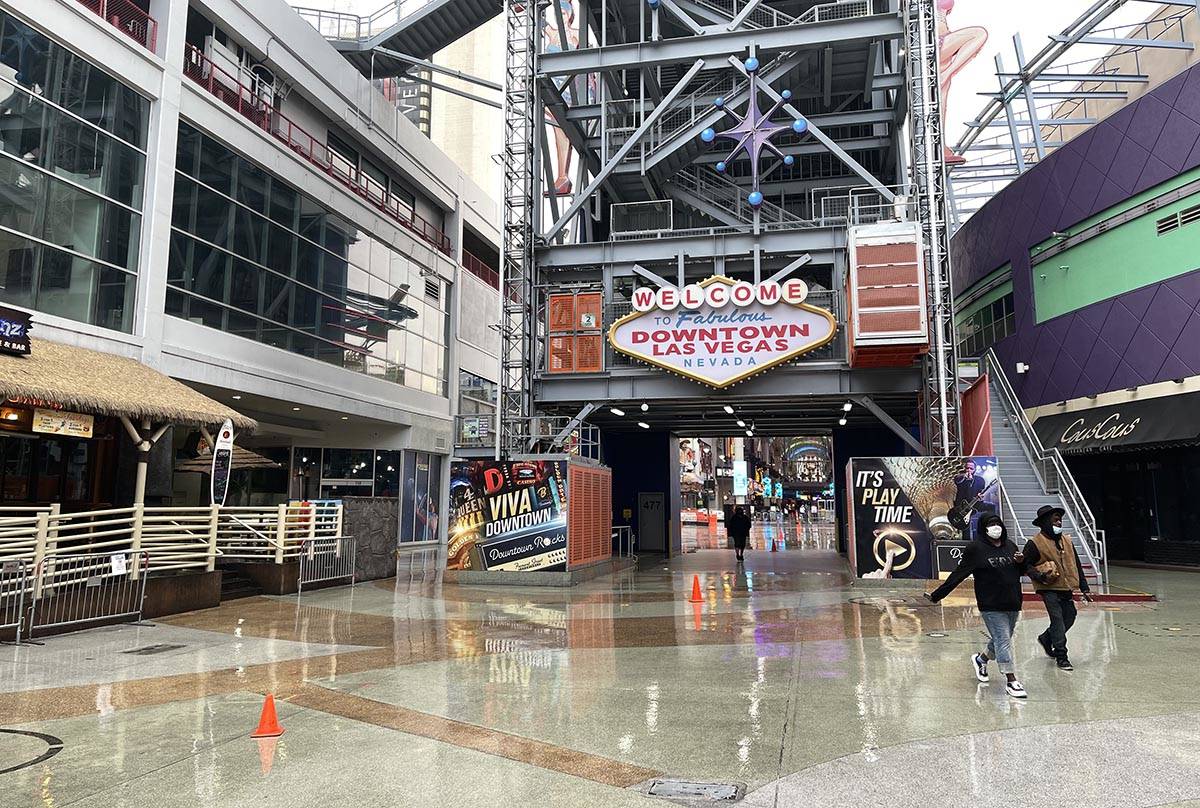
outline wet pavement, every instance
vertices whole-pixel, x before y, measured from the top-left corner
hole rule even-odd
[[[141,626],[114,627],[48,639],[44,646],[0,647],[0,806],[490,806],[529,803],[554,806],[667,806],[673,803],[640,793],[658,777],[742,783],[752,806],[1200,806],[1200,603],[1200,574],[1114,569],[1117,584],[1158,593],[1161,603],[1084,606],[1070,639],[1074,673],[1058,672],[1033,639],[1045,624],[1044,610],[1029,607],[1016,635],[1017,669],[1030,695],[1025,703],[1006,697],[997,671],[988,686],[976,683],[968,659],[983,639],[967,586],[941,606],[930,606],[910,590],[853,586],[842,560],[830,549],[832,526],[758,525],[742,568],[728,550],[702,550],[668,561],[643,559],[635,570],[567,589],[444,585],[432,556],[405,558],[399,578],[287,597],[255,597]],[[265,693],[275,693],[285,735],[264,742],[250,739]],[[693,574],[700,578],[704,603],[687,603]],[[698,546],[724,542],[705,528],[692,536]],[[789,549],[769,552],[770,536]]]

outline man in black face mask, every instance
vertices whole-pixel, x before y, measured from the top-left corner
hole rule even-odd
[[[1049,627],[1037,638],[1046,654],[1055,659],[1060,670],[1069,671],[1073,670],[1067,651],[1067,633],[1075,622],[1077,611],[1072,596],[1077,588],[1088,603],[1093,601],[1080,561],[1070,538],[1062,533],[1063,509],[1052,505],[1040,507],[1032,524],[1040,529],[1027,543],[1023,551],[1027,570],[1046,606],[1050,621]]]

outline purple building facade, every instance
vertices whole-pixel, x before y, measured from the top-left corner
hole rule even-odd
[[[951,241],[955,292],[960,312],[970,312],[986,292],[1005,292],[992,339],[959,341],[967,357],[992,346],[1025,408],[1041,408],[1035,426],[1045,445],[1063,450],[1109,539],[1112,557],[1171,563],[1200,564],[1200,511],[1186,492],[1200,490],[1199,417],[1193,423],[1178,399],[1195,394],[1200,368],[1200,224],[1180,233],[1172,249],[1194,244],[1194,259],[1185,258],[1181,270],[1145,283],[1147,268],[1160,244],[1145,240],[1143,250],[1122,241],[1122,253],[1130,253],[1122,293],[1064,308],[1060,295],[1055,316],[1038,318],[1036,285],[1059,271],[1089,272],[1089,265],[1059,266],[1052,260],[1036,266],[1042,251],[1062,240],[1078,244],[1128,220],[1116,216],[1138,204],[1132,215],[1153,215],[1166,196],[1155,196],[1167,187],[1194,207],[1191,184],[1176,190],[1187,173],[1200,166],[1200,64],[1183,71],[1073,139],[1003,189],[961,227]],[[1092,424],[1125,425],[1137,418],[1128,435],[1107,442],[1083,435]]]

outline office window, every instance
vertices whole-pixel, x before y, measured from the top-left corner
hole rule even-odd
[[[7,14],[0,12],[0,189],[0,300],[56,315],[124,331],[131,330],[139,247],[149,101],[88,61]]]
[[[276,347],[441,396],[447,395],[448,293],[433,299],[425,295],[427,270],[316,201],[304,195],[189,124],[181,123],[172,226],[167,313]]]

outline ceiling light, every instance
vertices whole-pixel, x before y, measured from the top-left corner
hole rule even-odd
[[[853,404],[848,401],[843,404],[842,409],[845,412],[851,412]]]
[[[234,400],[241,400],[242,396],[240,394],[236,394],[232,396],[233,401]]]
[[[733,407],[727,404],[723,406],[724,411],[728,414],[732,414],[735,412],[734,411]]]
[[[844,416],[839,419],[839,425],[844,426],[847,424],[847,420]]]
[[[644,412],[648,411],[649,407],[647,403],[643,402],[640,408],[642,412]]]
[[[341,415],[341,420],[349,420],[349,416],[347,416],[343,415],[342,417]]]
[[[638,426],[644,429],[649,429],[650,427],[647,423],[639,421]]]
[[[753,437],[753,432],[750,430],[746,430],[746,435],[750,437]]]
[[[744,420],[739,419],[737,422],[737,426],[741,428],[745,428],[746,424],[745,424]]]
[[[618,408],[614,407],[610,408],[610,412],[614,415],[619,416],[624,416],[625,412]]]
[[[301,408],[299,407],[292,407],[292,411],[296,412],[300,411]]]

